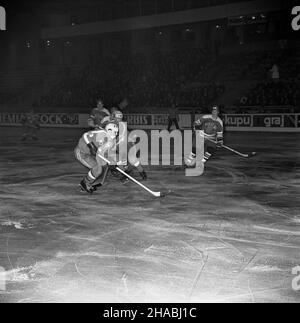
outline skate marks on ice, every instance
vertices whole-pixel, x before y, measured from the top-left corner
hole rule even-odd
[[[0,296],[1,301],[32,302],[70,302],[74,301],[85,302],[153,302],[220,301],[231,302],[248,301],[297,301],[297,296],[291,289],[291,268],[298,264],[300,243],[298,234],[299,218],[295,204],[289,205],[294,197],[297,177],[288,167],[286,173],[280,164],[273,164],[274,150],[246,162],[229,155],[218,157],[207,166],[205,175],[198,178],[186,178],[183,173],[170,169],[149,168],[150,181],[146,184],[156,189],[169,189],[178,195],[160,200],[153,199],[132,184],[119,186],[111,181],[104,189],[93,196],[82,195],[74,188],[85,171],[70,158],[65,145],[61,144],[59,158],[53,155],[47,163],[43,146],[38,148],[35,153],[36,162],[26,160],[22,152],[19,162],[10,152],[4,158],[15,167],[0,166],[2,188],[0,194],[1,202],[0,213],[0,261],[8,272],[8,291]],[[63,163],[52,162],[57,158],[65,159]],[[279,166],[281,174],[274,175]],[[15,176],[13,181],[8,178]]]
[[[241,298],[250,302],[254,294],[256,300],[260,300],[274,286],[270,274],[280,282],[275,288],[284,288],[288,274],[286,259],[282,258],[282,264],[278,265],[277,258],[278,250],[276,246],[262,246],[226,238],[230,234],[226,228],[213,227],[206,223],[202,223],[202,231],[187,228],[185,224],[175,224],[161,219],[151,219],[135,224],[134,217],[131,224],[128,220],[118,226],[107,218],[102,216],[103,225],[96,231],[88,232],[97,222],[90,223],[91,227],[85,228],[76,225],[60,236],[61,244],[57,244],[58,236],[53,239],[47,238],[44,245],[40,243],[40,246],[17,261],[17,275],[10,283],[20,283],[23,276],[26,281],[22,285],[33,286],[30,301],[151,301],[155,300],[164,301],[168,300],[175,301],[239,301],[238,295],[245,295]],[[30,296],[29,288],[25,289],[25,293],[20,293],[22,297],[19,301],[23,301]],[[46,256],[48,250],[48,260],[37,261],[39,254]],[[252,285],[252,297],[248,292],[249,277]],[[263,275],[266,280],[261,287],[258,283]],[[27,267],[19,265],[26,263],[35,263]],[[263,253],[258,252],[261,246]],[[88,222],[93,221],[91,216]]]

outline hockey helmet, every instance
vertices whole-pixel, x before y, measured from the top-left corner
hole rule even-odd
[[[112,117],[115,119],[119,122],[121,122],[123,119],[123,114],[122,112],[118,110],[114,110],[112,113]]]

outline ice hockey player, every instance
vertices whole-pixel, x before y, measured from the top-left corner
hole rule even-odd
[[[30,110],[21,120],[21,122],[23,126],[23,134],[21,140],[24,141],[28,138],[30,138],[34,140],[38,140],[37,133],[37,132],[40,128],[39,123],[39,119],[38,115],[35,114],[33,110]]]
[[[196,140],[195,136],[198,135],[202,136],[204,139],[204,156],[201,162],[204,164],[216,153],[217,147],[221,147],[223,144],[223,123],[219,116],[219,106],[214,106],[211,111],[211,114],[205,115],[195,121],[193,127],[194,132],[193,141],[193,148],[191,153],[189,157],[185,159],[185,165],[188,167],[194,167],[196,163]]]
[[[108,116],[110,116],[110,114],[109,110],[104,107],[104,104],[102,99],[100,97],[97,101],[97,107],[92,110],[89,117],[87,122],[90,129],[99,129],[101,128],[101,124],[104,118]]]
[[[122,151],[120,147],[127,139],[127,153],[130,149],[131,153],[128,157],[128,162],[130,163],[127,163],[127,156],[119,156],[120,161],[123,161],[123,165],[127,165],[125,168],[128,174],[132,172],[135,167],[143,180],[147,180],[147,175],[140,162],[134,153],[135,141],[130,136],[130,140],[128,140],[126,131],[127,132],[128,131],[127,126],[125,122],[123,122],[123,113],[119,110],[115,108],[112,108],[112,113],[111,115],[112,119],[118,121],[119,131],[117,139],[117,146],[118,152]],[[122,177],[123,181],[127,180],[127,176]]]
[[[100,158],[100,154],[105,157],[114,163],[116,162],[116,156],[115,152],[116,148],[116,139],[118,132],[118,122],[111,120],[109,120],[101,124],[101,129],[97,129],[87,132],[81,137],[77,146],[74,151],[76,159],[84,166],[89,169],[87,176],[81,181],[80,186],[82,190],[92,194],[96,188],[92,185],[97,182],[98,182],[101,177],[104,173],[105,168],[109,166]]]

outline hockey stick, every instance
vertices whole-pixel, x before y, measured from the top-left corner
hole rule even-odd
[[[164,194],[160,192],[155,192],[151,190],[147,187],[138,181],[134,178],[132,177],[124,171],[118,167],[115,168],[122,174],[141,187],[145,190],[149,192],[151,194],[156,197],[163,197],[167,194]],[[103,156],[99,154],[97,155],[109,165],[111,164],[111,162]]]
[[[223,145],[221,145],[221,147],[230,151],[242,157],[246,158],[250,158],[256,155],[257,154],[256,152],[252,152],[248,154],[244,154],[233,149],[227,146]]]
[[[222,144],[223,145],[219,146],[230,151],[242,157],[246,158],[250,158],[256,155],[257,154],[256,152],[252,152],[248,154],[244,154],[238,151],[234,150],[234,149]],[[217,145],[217,142],[208,138],[204,138],[211,142]]]

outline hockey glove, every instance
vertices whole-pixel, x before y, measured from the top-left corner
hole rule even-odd
[[[200,120],[196,120],[194,123],[193,127],[194,131],[197,130],[202,130],[202,121]]]

